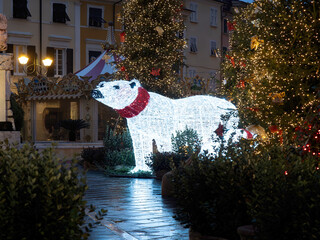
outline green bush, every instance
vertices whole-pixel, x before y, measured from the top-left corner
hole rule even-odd
[[[199,137],[196,131],[187,127],[184,131],[177,131],[175,136],[173,135],[172,134],[171,140],[173,152],[174,152],[181,155],[182,156],[191,156],[194,152],[199,152],[202,144],[201,141],[202,141]]]
[[[247,156],[252,154],[254,150],[247,142],[242,142],[237,146],[233,145],[223,146],[219,154],[214,158],[208,155],[193,156],[191,164],[174,169],[173,174],[174,190],[177,201],[179,207],[176,216],[182,223],[192,228],[192,230],[206,235],[210,235],[232,239],[237,239],[236,227],[250,223],[251,219],[247,212],[246,199],[250,193],[251,179],[251,171]],[[231,161],[230,156],[223,153],[226,151],[233,156]]]
[[[187,160],[187,157],[181,155],[173,152],[157,152],[157,153],[149,155],[146,160],[146,164],[154,173],[160,171],[164,170],[165,171],[171,171],[172,167],[171,166],[173,163],[175,167],[179,166],[181,161],[183,161]]]
[[[191,155],[200,151],[201,141],[198,136],[197,132],[195,130],[186,128],[184,131],[176,131],[176,135],[172,135],[171,141],[173,152],[160,152],[154,153],[148,156],[146,160],[146,163],[154,173],[161,171],[171,171],[173,166],[178,167],[180,163],[186,161]]]
[[[236,144],[223,145],[217,157],[204,156],[194,157],[190,165],[173,169],[175,192],[179,208],[176,217],[195,231],[205,234],[232,239],[238,239],[236,231],[237,227],[254,223],[257,230],[257,239],[295,240],[306,239],[320,239],[320,174],[318,158],[310,156],[302,158],[298,150],[285,144],[281,146],[277,143],[262,143],[256,144],[252,141],[243,140]]]
[[[104,165],[107,167],[114,167],[118,165],[135,166],[135,161],[133,149],[132,142],[130,134],[128,130],[124,130],[122,133],[118,133],[114,131],[111,127],[107,126],[106,135],[104,139],[105,154],[105,158]]]
[[[46,240],[53,239],[87,239],[87,233],[83,232],[81,227],[84,223],[85,209],[85,201],[83,201],[83,196],[87,187],[84,177],[75,166],[74,160],[68,165],[61,163],[55,156],[52,149],[47,149],[40,153],[32,146],[25,144],[20,149],[16,146],[0,143],[0,239],[23,239],[27,240],[42,239]]]
[[[259,239],[291,240],[310,239],[320,239],[320,233],[319,229],[320,223],[320,183],[319,158],[310,156],[304,156],[303,160],[296,150],[287,146],[281,146],[274,145],[268,146],[268,150],[264,151],[266,157],[261,156],[260,161],[252,162],[254,180],[252,183],[252,193],[248,198],[249,213],[255,219],[257,226]]]

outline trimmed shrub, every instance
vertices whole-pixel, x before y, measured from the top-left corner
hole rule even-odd
[[[251,178],[252,177],[248,156],[254,149],[244,141],[237,147],[231,144],[227,147],[221,146],[220,153],[214,158],[208,155],[193,156],[190,164],[174,169],[173,173],[174,191],[177,202],[179,207],[176,213],[177,219],[193,230],[202,234],[231,239],[237,239],[237,234],[236,229],[238,226],[245,225],[251,222],[251,218],[247,212],[246,198],[250,194]],[[226,151],[233,156],[231,161],[229,156],[223,153]]]
[[[261,156],[260,160],[252,163],[254,181],[252,181],[252,194],[249,195],[248,202],[249,213],[255,220],[258,231],[257,234],[260,239],[289,240],[312,239],[320,239],[320,233],[319,229],[320,223],[320,179],[319,160],[314,156],[309,155],[301,157],[296,149],[286,146],[280,146],[274,145],[269,147],[264,153],[266,157]]]
[[[107,167],[114,167],[118,165],[135,166],[135,161],[133,149],[132,140],[130,134],[128,130],[124,130],[123,132],[119,133],[115,132],[111,127],[107,126],[106,131],[106,136],[104,139],[105,154],[105,158],[104,165]]]
[[[182,156],[190,156],[194,153],[199,152],[201,148],[201,141],[202,141],[199,137],[196,131],[187,127],[184,131],[177,131],[175,136],[173,135],[172,134],[171,140],[173,152],[174,152],[181,155]]]
[[[184,162],[189,157],[183,156],[182,156],[179,154],[171,152],[157,152],[159,153],[151,154],[146,160],[146,164],[154,173],[160,171],[164,170],[165,171],[171,171],[172,167],[171,165],[173,164],[176,168],[177,167],[179,166],[181,161],[183,161]]]
[[[178,167],[181,162],[185,162],[191,155],[199,152],[201,147],[201,141],[198,136],[197,132],[195,130],[186,128],[184,131],[177,131],[175,136],[172,134],[171,140],[173,152],[159,152],[152,154],[146,159],[146,163],[154,173],[162,171],[165,172],[171,171],[173,167]]]
[[[280,146],[278,142],[274,143],[259,143],[259,145],[252,141],[243,140],[236,144],[223,145],[216,157],[205,156],[193,157],[191,164],[174,169],[174,180],[175,192],[179,208],[177,212],[177,218],[192,229],[203,234],[232,239],[238,239],[236,231],[237,227],[253,223],[257,231],[256,235],[257,239],[295,240],[306,239],[320,239],[319,227],[320,223],[320,176],[319,163],[316,156],[301,156],[296,148],[284,144]]]
[[[60,161],[54,154],[52,149],[46,149],[40,153],[32,146],[28,144],[24,144],[20,150],[17,146],[11,146],[2,142],[0,145],[0,239],[23,239],[27,240],[42,239],[47,240],[66,239],[86,239],[88,235],[81,227],[84,223],[85,209],[85,203],[83,196],[87,187],[86,182],[84,177],[76,167],[76,163],[74,159],[67,165]]]

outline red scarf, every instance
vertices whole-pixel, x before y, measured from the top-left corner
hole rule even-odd
[[[139,87],[138,90],[138,94],[135,100],[128,106],[122,109],[115,109],[119,114],[121,117],[130,118],[131,118],[138,115],[138,114],[144,110],[148,103],[150,98],[148,91],[141,87]]]

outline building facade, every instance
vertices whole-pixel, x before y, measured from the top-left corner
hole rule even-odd
[[[190,10],[190,14],[185,20],[186,29],[185,32],[185,37],[187,41],[187,47],[185,50],[185,62],[186,66],[183,70],[183,76],[193,78],[197,76],[207,78],[216,76],[220,69],[220,59],[217,50],[221,48],[221,8],[223,4],[219,1],[201,0],[186,0],[184,6],[185,8]]]

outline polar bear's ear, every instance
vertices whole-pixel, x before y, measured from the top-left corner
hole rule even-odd
[[[131,87],[131,88],[140,87],[141,86],[140,82],[136,79],[132,79],[134,80],[131,80],[129,84]]]

